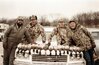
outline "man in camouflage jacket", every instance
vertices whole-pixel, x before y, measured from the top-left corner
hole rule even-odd
[[[74,41],[74,44],[79,47],[80,47],[84,50],[84,54],[87,65],[94,65],[93,56],[93,51],[96,46],[94,40],[91,35],[90,32],[88,32],[86,28],[85,28],[79,24],[77,23],[79,22],[71,21],[70,21],[68,25],[69,27],[68,38],[69,36],[70,40]]]
[[[3,61],[3,65],[14,65],[13,60],[14,62],[15,56],[15,51],[17,47],[17,46],[22,40],[24,36],[28,42],[31,43],[31,39],[29,34],[26,28],[23,27],[23,20],[24,22],[23,18],[24,19],[21,15],[19,18],[18,16],[17,22],[13,25],[9,27],[4,36],[3,44],[4,54]]]
[[[29,18],[30,20],[30,24],[28,26],[28,30],[33,41],[36,42],[38,37],[41,35],[42,37],[42,42],[45,43],[46,41],[46,35],[44,29],[37,21],[37,16],[33,15]]]
[[[60,19],[58,23],[57,27],[55,27],[51,34],[49,36],[48,40],[48,44],[50,44],[53,36],[56,35],[57,43],[57,45],[65,45],[63,46],[68,45],[67,30],[67,27],[64,21],[64,19]]]

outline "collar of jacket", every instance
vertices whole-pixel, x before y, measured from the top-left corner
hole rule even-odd
[[[23,28],[23,26],[22,24],[19,28],[17,24],[13,25],[17,28],[15,29],[19,29]]]
[[[33,26],[30,22],[30,28],[34,27],[38,25],[38,23],[37,23],[34,25]]]

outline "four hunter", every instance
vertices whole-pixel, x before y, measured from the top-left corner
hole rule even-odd
[[[83,51],[85,60],[86,60],[87,65],[94,65],[93,55],[94,51],[94,49],[96,46],[94,41],[91,35],[87,30],[85,27],[81,26],[78,22],[74,21],[70,21],[66,24],[64,20],[65,19],[60,19],[57,26],[53,29],[52,33],[49,35],[48,40],[48,44],[46,44],[44,48],[48,48],[50,46],[52,38],[54,37],[52,36],[56,36],[57,41],[57,45],[69,46],[73,45],[79,47],[81,47]],[[27,38],[26,39],[29,44],[35,43],[37,39],[41,34],[42,38],[42,43],[45,43],[46,41],[46,36],[43,26],[40,25],[37,21],[37,16],[33,15],[29,18],[30,22],[27,27],[24,27],[23,25],[24,21],[24,17],[18,17],[15,24],[9,27],[9,28],[6,32],[4,36],[3,45],[4,52],[3,65],[14,65],[13,60],[14,62],[15,57],[14,54],[15,56],[15,51],[17,47],[18,44],[21,43],[23,38]]]

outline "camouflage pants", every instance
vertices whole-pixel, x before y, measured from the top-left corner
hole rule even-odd
[[[11,42],[8,46],[8,48],[6,50],[5,48],[3,52],[4,54],[3,61],[3,65],[14,65],[14,62],[13,62],[15,58],[15,53],[16,47],[15,47],[12,45],[10,45],[14,43]]]

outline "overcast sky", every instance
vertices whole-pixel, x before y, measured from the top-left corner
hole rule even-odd
[[[0,0],[0,18],[4,17],[5,18],[15,18],[20,15],[23,16],[29,16],[34,14],[40,16],[44,15],[49,16],[49,18],[57,17],[60,16],[64,16],[70,18],[74,15],[78,14],[76,13],[88,12],[93,11],[91,12],[98,11],[99,11],[99,0]]]

